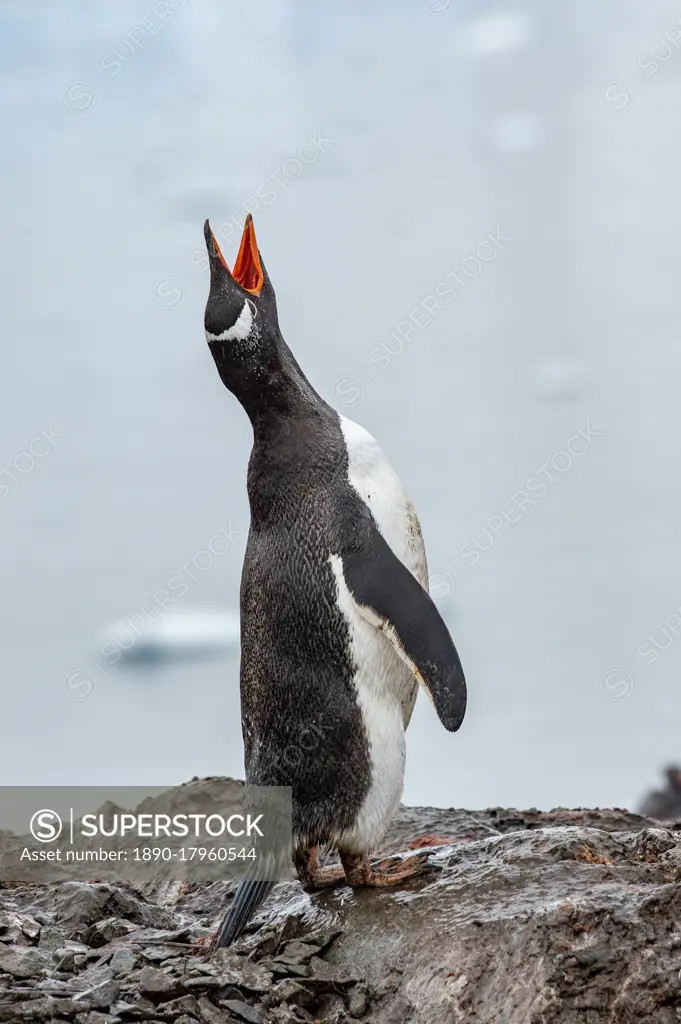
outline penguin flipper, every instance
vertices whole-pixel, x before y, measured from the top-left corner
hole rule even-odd
[[[344,580],[360,614],[383,632],[390,640],[401,659],[408,664],[429,696],[441,722],[448,731],[456,731],[463,721],[467,697],[465,677],[455,645],[443,620],[428,593],[395,554],[374,524],[367,524],[343,554],[342,563]]]

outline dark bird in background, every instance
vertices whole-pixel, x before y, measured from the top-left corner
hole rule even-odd
[[[681,820],[681,768],[677,765],[669,765],[663,770],[667,780],[667,785],[665,789],[652,791],[642,802],[638,813],[661,820]]]
[[[394,885],[425,870],[423,854],[388,865],[373,865],[368,857],[381,840],[401,798],[405,763],[405,735],[420,683],[447,731],[459,729],[466,709],[466,685],[459,657],[447,628],[428,593],[427,561],[418,517],[397,476],[375,440],[365,429],[333,410],[312,387],[281,335],[274,291],[258,249],[252,219],[248,215],[233,272],[229,270],[207,220],[204,230],[210,265],[210,291],[205,312],[205,334],[220,377],[245,409],[254,430],[247,480],[251,517],[240,595],[241,637],[240,691],[247,784],[293,788],[293,858],[299,880],[308,891],[344,880],[352,887]],[[272,882],[246,881],[241,884],[213,946],[228,946],[242,931],[272,887]],[[341,866],[320,866],[319,849],[338,852]]]

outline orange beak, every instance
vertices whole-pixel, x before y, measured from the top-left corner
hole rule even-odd
[[[234,278],[241,287],[252,294],[259,295],[262,289],[264,281],[264,276],[260,260],[252,216],[249,212],[246,219],[240,246],[232,274]],[[219,257],[225,267],[229,272],[229,268],[222,254],[214,235],[211,230],[212,239]]]

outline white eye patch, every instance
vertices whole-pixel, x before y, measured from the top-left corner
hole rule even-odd
[[[206,330],[206,337],[210,341],[244,340],[250,333],[253,321],[253,314],[250,302],[246,299],[238,318],[232,326],[218,335],[212,334]]]

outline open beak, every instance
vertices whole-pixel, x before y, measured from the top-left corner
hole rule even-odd
[[[264,276],[259,254],[252,217],[249,212],[246,219],[240,246],[233,270],[231,272],[221,252],[220,248],[207,220],[204,226],[204,232],[209,253],[213,258],[217,257],[227,271],[242,288],[252,294],[259,295],[262,289],[264,281]]]

